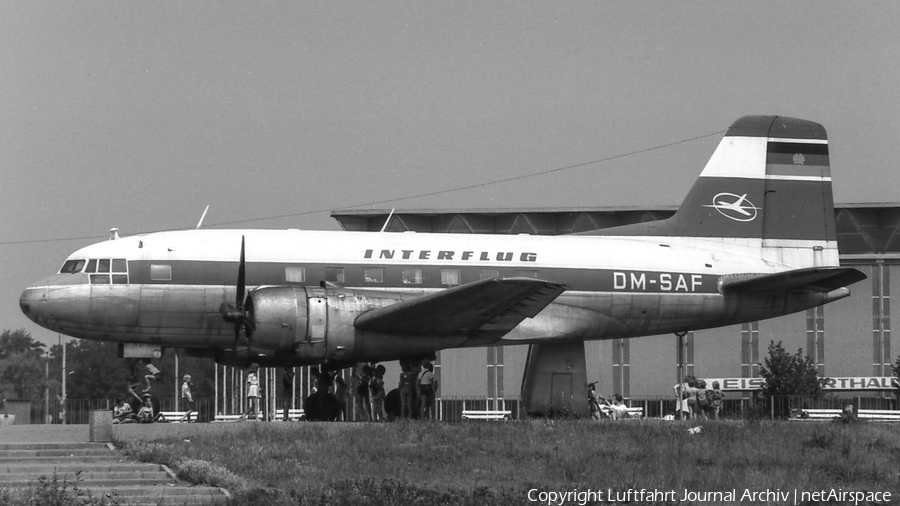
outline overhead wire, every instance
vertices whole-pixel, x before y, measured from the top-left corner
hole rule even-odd
[[[537,177],[629,157],[686,143],[725,133],[725,129],[715,132],[625,153],[567,166],[495,180],[416,194],[349,205],[339,207],[343,209],[352,209],[361,207],[415,199],[479,188]],[[293,213],[207,224],[206,228],[240,224],[302,216],[333,211],[335,207],[331,207]],[[79,237],[12,241],[0,241],[0,245],[30,244],[95,239],[103,239],[104,235]],[[134,235],[146,234],[151,232],[139,232]]]

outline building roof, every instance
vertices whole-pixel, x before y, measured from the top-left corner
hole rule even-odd
[[[345,231],[381,231],[390,215],[386,231],[393,232],[472,233],[561,235],[668,218],[676,212],[678,206],[640,207],[635,206],[621,207],[566,208],[464,209],[453,210],[435,209],[400,210],[369,209],[332,211],[331,216],[336,219]],[[890,259],[900,260],[900,203],[861,203],[834,206],[839,249],[843,258],[849,259],[874,255]]]

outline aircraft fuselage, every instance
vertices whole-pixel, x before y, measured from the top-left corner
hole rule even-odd
[[[246,239],[246,281],[279,317],[254,343],[263,363],[312,364],[331,360],[345,362],[394,359],[455,347],[520,344],[558,340],[596,340],[660,334],[725,325],[800,311],[847,295],[847,290],[824,293],[801,291],[778,294],[723,295],[718,288],[721,275],[737,273],[771,273],[787,268],[759,257],[759,243],[741,239],[727,246],[700,238],[569,236],[514,236],[278,230],[194,230],[133,236],[96,244],[72,253],[66,265],[83,260],[85,266],[74,273],[61,272],[26,289],[20,301],[25,314],[42,326],[78,338],[205,350],[213,354],[234,345],[234,325],[222,319],[221,306],[235,300],[240,238]],[[565,291],[532,318],[526,318],[511,330],[473,334],[459,332],[401,335],[360,330],[353,323],[364,312],[455,286],[493,277],[535,278],[565,285]]]

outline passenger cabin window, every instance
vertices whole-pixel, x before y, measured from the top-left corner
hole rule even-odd
[[[172,281],[172,272],[171,265],[159,264],[150,264],[150,276],[151,280],[156,281]]]
[[[335,283],[343,284],[345,281],[344,268],[340,267],[326,267],[325,274],[325,281]]]
[[[480,273],[480,279],[487,279],[494,278],[499,276],[499,271],[495,270],[481,270]]]
[[[423,284],[422,269],[403,269],[401,273],[402,277],[402,284]]]
[[[124,259],[90,259],[87,263],[85,272],[90,274],[90,280],[91,284],[128,284],[129,280],[128,275],[127,261]]]
[[[460,284],[460,271],[456,269],[441,269],[441,284],[451,286]]]
[[[85,265],[85,260],[67,260],[61,268],[59,273],[64,274],[73,274],[81,272]]]
[[[364,276],[365,282],[370,283],[383,283],[383,270],[380,268],[368,268],[364,270]]]
[[[537,270],[531,270],[525,269],[527,270],[517,270],[516,272],[519,277],[537,278],[538,274]]]
[[[293,283],[302,283],[306,281],[305,267],[285,267],[285,281]]]

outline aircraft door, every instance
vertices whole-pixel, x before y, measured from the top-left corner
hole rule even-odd
[[[556,408],[571,411],[573,407],[572,402],[573,375],[570,373],[552,373],[551,378],[551,405]]]
[[[307,298],[308,318],[305,346],[300,346],[306,348],[304,355],[310,358],[316,358],[320,359],[325,357],[327,352],[327,344],[328,320],[327,316],[328,308],[328,296],[324,289],[317,287],[306,287]]]
[[[326,341],[327,317],[327,299],[324,297],[311,297],[308,299],[309,317],[309,326],[308,339],[310,343],[316,343]]]

